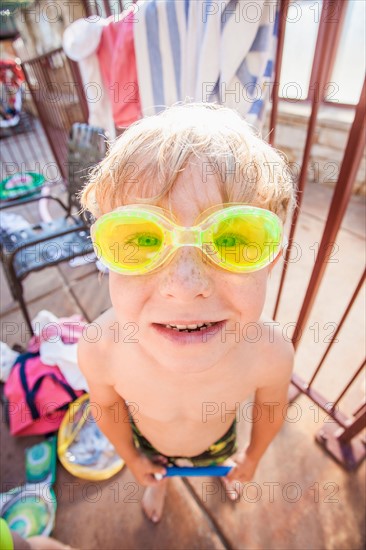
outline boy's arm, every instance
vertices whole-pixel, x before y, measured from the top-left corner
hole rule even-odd
[[[255,398],[253,410],[252,428],[250,442],[245,453],[257,462],[261,459],[267,448],[276,435],[280,430],[284,422],[284,418],[286,415],[286,407],[288,403],[288,391],[290,380],[283,384],[263,387],[258,389],[255,394]]]
[[[96,419],[100,429],[114,446],[118,454],[127,462],[129,462],[137,457],[138,453],[134,444],[128,413],[128,408],[123,398],[115,391],[113,387],[100,384],[97,385],[88,380],[89,386],[90,403],[95,404],[98,417]]]
[[[165,469],[150,462],[146,457],[142,457],[134,444],[129,418],[127,405],[123,398],[117,393],[109,380],[103,380],[103,372],[105,377],[106,368],[99,357],[103,354],[105,362],[107,359],[104,354],[100,353],[95,345],[80,340],[78,347],[78,365],[88,381],[90,403],[94,404],[95,415],[98,426],[113,445],[116,451],[124,460],[139,482],[144,485],[152,485],[157,483],[154,476],[155,473],[165,474]]]
[[[271,363],[271,375],[267,376],[267,384],[256,389],[253,408],[253,412],[251,436],[249,444],[245,451],[239,451],[234,459],[237,465],[227,476],[228,479],[244,482],[251,481],[259,462],[269,445],[280,430],[284,422],[286,415],[288,400],[288,391],[292,373],[294,360],[294,351],[292,346],[286,346],[277,362],[273,356]]]
[[[88,381],[90,403],[93,403],[93,408],[98,426],[114,446],[118,454],[126,461],[133,457],[136,451],[133,441],[131,428],[128,421],[128,411],[126,403],[123,399],[116,391],[108,379],[106,381],[106,367],[101,360],[101,356],[104,356],[104,362],[108,359],[102,354],[98,343],[89,343],[81,339],[78,344],[78,365]]]

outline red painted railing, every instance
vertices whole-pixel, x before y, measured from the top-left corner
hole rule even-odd
[[[355,366],[347,384],[340,390],[330,409],[329,400],[316,389],[316,381],[326,358],[352,307],[364,283],[365,273],[361,276],[351,299],[338,324],[338,328],[309,381],[305,381],[295,372],[293,376],[290,394],[291,400],[301,392],[329,414],[336,422],[324,425],[317,435],[317,441],[333,456],[348,469],[355,468],[365,456],[365,447],[359,436],[365,426],[366,416],[366,404],[358,404],[352,415],[348,416],[338,409],[338,404],[364,369],[365,362]],[[365,131],[366,89],[364,85],[351,127],[331,205],[314,266],[293,335],[293,344],[296,349],[301,343],[301,335],[310,314],[325,272],[330,253],[351,196],[352,188],[365,145]],[[23,69],[51,148],[62,173],[66,176],[66,144],[67,134],[72,122],[65,113],[70,104],[56,102],[51,106],[37,96],[37,91],[44,89],[52,92],[52,84],[57,76],[64,82],[76,84],[76,95],[72,100],[76,105],[78,121],[87,120],[87,108],[76,66],[68,60],[61,50],[57,50],[23,64]],[[297,207],[294,211],[286,254],[274,311],[274,318],[276,318],[284,289],[288,266],[306,183],[309,160],[322,98],[320,94],[315,93],[316,89],[324,90],[330,76],[330,68],[333,64],[347,3],[342,0],[324,0],[310,82],[313,93],[308,97],[311,101],[311,111],[304,148],[301,170],[297,184]],[[278,111],[278,96],[287,13],[291,0],[281,0],[277,58],[274,76],[269,138],[271,144],[275,145],[275,134]],[[83,0],[86,15],[111,16],[123,10],[123,1]],[[19,140],[8,146],[14,158],[24,157],[24,144]],[[331,10],[338,14],[337,18],[325,17]],[[40,150],[36,144],[28,144],[29,148]]]
[[[336,236],[338,232],[352,193],[352,187],[364,152],[366,136],[365,120],[366,108],[366,83],[364,83],[353,121],[324,231],[315,263],[292,338],[295,350],[300,343],[302,335],[323,278]],[[336,407],[356,379],[364,369],[365,362],[356,368],[349,381],[329,409],[329,401],[312,386],[329,352],[351,309],[353,304],[363,285],[365,278],[365,272],[361,277],[352,297],[340,321],[336,332],[309,382],[304,381],[297,373],[293,375],[290,393],[290,400],[301,392],[306,395],[332,417],[336,423],[330,425],[326,423],[317,435],[317,441],[335,458],[348,469],[355,469],[365,457],[365,447],[363,442],[357,437],[366,426],[366,405],[360,405],[350,418],[338,411]],[[329,67],[334,58],[347,3],[342,0],[324,0],[312,70],[311,82],[317,83],[320,90],[324,89],[330,76]],[[293,215],[289,238],[289,245],[287,249],[273,316],[276,319],[284,285],[307,177],[307,171],[321,99],[318,94],[313,94],[311,110],[297,190],[297,205]],[[279,30],[275,84],[280,82],[282,56],[286,24],[286,16],[290,0],[281,0],[281,18]],[[271,144],[275,144],[275,132],[278,107],[278,85],[273,87],[273,106],[270,127]],[[333,19],[326,16],[332,7],[339,18]]]

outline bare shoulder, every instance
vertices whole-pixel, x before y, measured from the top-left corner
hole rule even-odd
[[[113,384],[108,367],[113,348],[113,334],[110,329],[114,321],[113,309],[109,309],[87,326],[81,338],[78,343],[78,363],[80,368],[88,380],[88,381],[99,380],[99,383]]]
[[[294,349],[292,344],[287,335],[283,331],[282,326],[268,317],[263,317],[260,322],[261,334],[261,353],[260,368],[264,383],[263,385],[268,386],[285,384],[290,381],[294,365]]]
[[[86,379],[89,388],[90,400],[98,404],[99,406],[108,408],[118,402],[122,397],[115,389],[116,384],[113,366],[115,362],[113,358],[116,356],[116,346],[119,344],[115,342],[113,330],[111,329],[116,321],[112,308],[104,313],[93,322],[87,326],[83,336],[79,341],[78,346],[78,364]]]

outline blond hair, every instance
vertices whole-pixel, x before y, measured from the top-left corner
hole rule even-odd
[[[91,172],[89,180],[80,195],[81,205],[96,217],[132,201],[144,203],[155,204],[167,197],[173,190],[180,172],[198,158],[206,174],[212,174],[218,181],[223,203],[238,202],[255,205],[274,211],[284,222],[288,210],[293,206],[294,192],[291,176],[284,156],[254,134],[250,126],[233,110],[215,104],[188,103],[172,106],[158,115],[144,118],[133,124],[115,141],[105,159]]]

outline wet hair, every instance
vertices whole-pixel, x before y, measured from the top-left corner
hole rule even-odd
[[[179,174],[190,164],[200,164],[203,186],[210,175],[217,179],[223,203],[236,202],[255,205],[273,211],[284,221],[294,202],[294,187],[285,156],[257,136],[250,126],[234,111],[216,104],[200,103],[186,103],[173,106],[156,115],[144,118],[131,125],[111,146],[105,159],[92,170],[88,182],[80,194],[81,205],[96,217],[128,203],[157,204],[168,197],[179,182]]]

